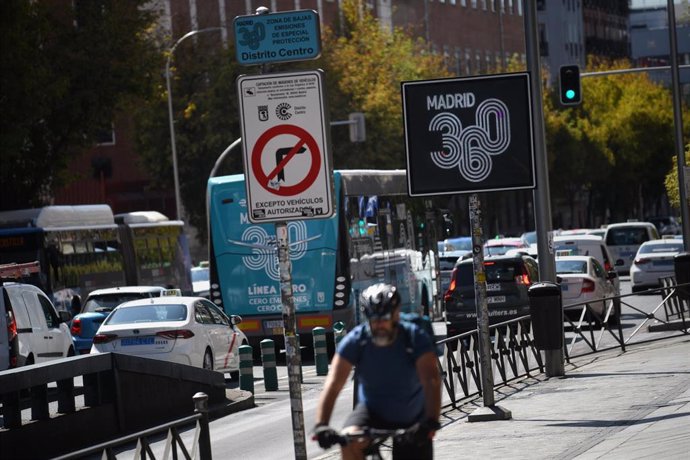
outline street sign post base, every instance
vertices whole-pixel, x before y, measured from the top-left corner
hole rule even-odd
[[[472,413],[468,417],[468,422],[478,422],[502,420],[509,420],[513,417],[511,411],[505,409],[500,406],[496,405],[486,406],[479,408]]]

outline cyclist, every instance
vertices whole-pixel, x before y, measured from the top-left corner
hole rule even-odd
[[[406,428],[406,435],[402,441],[394,440],[393,458],[429,459],[433,457],[432,438],[439,427],[441,379],[432,338],[413,322],[400,322],[400,296],[395,287],[387,284],[376,284],[366,289],[361,296],[360,306],[369,321],[356,327],[342,339],[336,351],[318,405],[313,439],[317,440],[322,448],[328,448],[335,444],[338,434],[328,425],[336,399],[347,380],[352,368],[356,365],[356,375],[359,383],[357,405],[344,424],[343,433],[359,433],[364,428],[391,429]],[[371,441],[364,437],[341,447],[342,459],[364,459],[364,451]]]

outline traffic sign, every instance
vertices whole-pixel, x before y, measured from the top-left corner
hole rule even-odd
[[[241,64],[246,65],[315,59],[319,57],[321,50],[320,27],[318,15],[314,10],[295,10],[278,13],[260,14],[235,17],[233,23],[234,28],[237,60]]]
[[[535,180],[531,106],[530,97],[529,76],[526,72],[488,76],[402,82],[402,89],[405,141],[408,172],[408,190],[411,196],[434,195],[534,188]]]
[[[325,115],[323,83],[323,73],[319,70],[298,72],[240,76],[237,81],[240,104],[240,111],[249,220],[254,223],[323,218],[333,216],[334,208],[329,130]]]

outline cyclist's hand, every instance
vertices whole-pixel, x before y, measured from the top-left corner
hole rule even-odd
[[[326,449],[330,448],[337,443],[340,437],[339,433],[327,425],[316,425],[313,431],[312,440],[316,440],[321,448]]]
[[[437,421],[429,419],[423,422],[416,423],[406,430],[406,438],[409,443],[420,445],[433,438],[436,430],[440,429],[440,425]]]

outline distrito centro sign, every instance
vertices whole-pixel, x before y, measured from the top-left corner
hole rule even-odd
[[[323,73],[319,70],[298,72],[240,76],[237,82],[240,105],[243,153],[249,213],[249,220],[254,223],[325,218],[332,216],[334,211],[334,203],[329,132],[325,114],[325,103],[323,87]]]
[[[403,82],[402,88],[405,140],[408,171],[408,190],[410,194],[419,196],[535,188],[535,178],[532,118],[529,79],[527,72],[489,76]]]
[[[259,14],[235,17],[233,21],[237,61],[241,64],[246,65],[315,59],[319,57],[321,52],[320,23],[318,15],[314,10],[294,10],[279,13]]]

